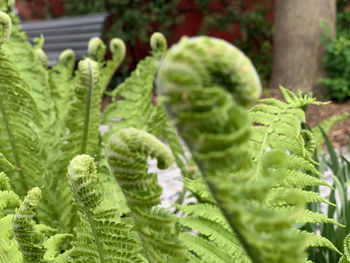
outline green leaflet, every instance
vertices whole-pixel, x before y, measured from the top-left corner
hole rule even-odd
[[[136,229],[139,235],[147,257],[150,262],[180,262],[184,259],[185,253],[185,249],[178,239],[178,229],[176,226],[176,217],[172,215],[165,209],[158,209],[153,207],[160,204],[160,197],[162,190],[158,183],[156,174],[152,174],[147,172],[149,166],[147,162],[148,157],[157,159],[159,169],[167,169],[173,162],[173,158],[171,152],[158,140],[153,136],[144,131],[131,128],[116,131],[107,144],[107,154],[110,165],[113,172],[126,197],[129,206],[133,214]]]

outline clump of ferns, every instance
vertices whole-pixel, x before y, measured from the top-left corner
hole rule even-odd
[[[126,51],[120,40],[112,41],[110,48],[115,54],[115,60],[105,63],[102,58],[107,47],[98,39],[92,39],[89,44],[89,58],[80,62],[77,73],[72,76],[72,61],[74,57],[70,51],[63,53],[59,63],[48,75],[43,73],[40,83],[48,83],[53,91],[66,85],[71,88],[68,93],[51,92],[58,118],[63,122],[56,132],[64,136],[61,161],[56,163],[55,143],[47,143],[55,139],[56,131],[52,130],[52,112],[47,110],[38,87],[32,90],[33,82],[29,81],[33,73],[13,62],[12,58],[19,59],[19,49],[27,56],[36,55],[38,72],[42,72],[46,65],[43,51],[33,52],[15,30],[16,41],[5,43],[10,33],[11,24],[8,15],[0,13],[1,23],[4,29],[0,46],[0,77],[2,81],[1,98],[7,98],[0,103],[2,129],[8,137],[1,138],[0,150],[16,168],[8,171],[14,188],[23,198],[28,189],[32,189],[17,212],[15,231],[25,259],[28,251],[36,251],[27,261],[39,262],[49,250],[53,261],[58,255],[60,262],[109,262],[122,261],[143,262],[147,259],[151,262],[251,262],[306,262],[305,248],[310,245],[324,246],[336,250],[328,240],[310,233],[298,231],[293,227],[297,223],[337,223],[332,219],[305,209],[305,203],[327,201],[315,193],[303,189],[307,186],[326,185],[322,180],[308,175],[305,171],[316,173],[311,156],[314,148],[312,134],[300,128],[300,121],[305,119],[301,107],[316,102],[312,99],[299,97],[282,89],[286,102],[266,99],[246,112],[245,107],[254,102],[260,94],[260,83],[255,71],[247,58],[236,48],[223,41],[207,38],[184,39],[165,54],[166,42],[158,33],[150,39],[154,55],[141,62],[136,70],[114,94],[123,95],[124,101],[114,101],[102,117],[104,123],[117,126],[103,138],[109,139],[106,157],[98,130],[99,120],[99,102],[112,71],[120,62]],[[196,180],[186,179],[185,185],[201,198],[202,203],[176,207],[188,215],[178,220],[184,226],[197,231],[199,235],[180,231],[176,217],[164,209],[159,208],[161,189],[154,174],[148,173],[147,156],[157,158],[159,168],[167,168],[172,162],[172,154],[154,135],[166,138],[180,167],[186,174],[186,160],[181,160],[184,154],[176,134],[167,121],[162,104],[155,107],[150,102],[154,79],[157,71],[156,83],[168,112],[188,145],[203,176]],[[66,230],[76,225],[73,246],[66,245],[63,254],[56,253],[58,241],[51,239],[56,250],[45,249],[46,233],[53,232],[51,228],[31,224],[41,191],[34,186],[42,186],[44,199],[38,204],[38,220]],[[120,205],[121,195],[113,195],[118,188],[111,176],[113,172],[127,200],[128,207]],[[76,213],[71,204],[71,189],[78,212],[80,223],[68,223]],[[138,114],[127,116],[126,111],[114,109],[117,104],[122,109],[124,104]],[[80,155],[71,161],[68,171],[69,185],[61,175],[69,162],[76,155]],[[59,105],[64,105],[71,93],[75,99],[65,110]],[[86,155],[96,156],[98,172],[92,158]],[[132,102],[133,96],[140,95],[140,101]],[[123,118],[117,122],[112,120],[116,115]],[[110,196],[102,199],[102,190]],[[44,166],[45,160],[49,160],[50,166]],[[107,156],[112,170],[107,166]],[[42,148],[41,137],[46,143]],[[54,188],[60,184],[60,192]],[[17,114],[20,104],[21,114]]]

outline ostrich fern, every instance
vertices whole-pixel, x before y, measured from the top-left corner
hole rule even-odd
[[[281,88],[285,101],[264,98],[254,105],[260,94],[260,82],[253,66],[243,53],[224,41],[207,37],[185,38],[168,50],[166,40],[162,34],[156,33],[150,38],[151,55],[140,62],[135,70],[125,81],[109,94],[113,99],[104,112],[100,113],[100,101],[112,76],[123,60],[126,52],[123,40],[115,38],[110,41],[111,61],[103,61],[108,47],[98,38],[91,39],[88,46],[88,57],[79,62],[75,71],[75,53],[68,49],[61,54],[58,64],[49,69],[43,46],[44,38],[38,39],[34,48],[27,42],[25,33],[19,31],[18,19],[12,11],[15,2],[7,0],[0,4],[0,67],[0,262],[27,262],[119,262],[138,263],[169,262],[174,263],[269,262],[308,262],[305,250],[311,246],[320,246],[341,254],[329,240],[315,233],[298,229],[302,224],[331,224],[338,228],[344,227],[334,219],[307,209],[309,203],[332,203],[318,194],[308,190],[312,186],[329,186],[315,167],[317,163],[311,158],[321,136],[303,128],[305,117],[304,108],[311,104],[319,104],[315,99],[294,94]],[[166,169],[175,162],[183,174],[185,187],[196,199],[195,203],[175,205],[176,213],[159,206],[162,189],[158,183],[157,174],[148,172],[148,158],[157,158],[159,169]],[[344,240],[344,253],[341,258],[340,263],[349,262],[349,237]],[[186,155],[178,132],[190,150],[195,163]],[[102,136],[98,129],[101,124],[111,125],[112,129]],[[322,125],[327,128],[338,119],[333,119]]]

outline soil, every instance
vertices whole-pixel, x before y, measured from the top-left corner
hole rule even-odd
[[[332,101],[328,104],[319,106],[313,105],[308,106],[306,114],[306,120],[308,124],[312,127],[316,126],[323,121],[326,120],[332,116],[340,115],[347,112],[350,115],[350,101],[346,101],[341,103]],[[347,148],[349,144],[350,140],[350,117],[349,118],[333,126],[328,135],[335,148]],[[264,91],[265,97],[273,97],[279,99],[283,99],[279,91],[280,90]],[[320,100],[323,101],[328,101],[326,100]]]

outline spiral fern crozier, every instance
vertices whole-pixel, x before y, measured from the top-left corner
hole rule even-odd
[[[185,38],[168,51],[164,58],[158,71],[156,83],[158,89],[163,98],[168,114],[173,120],[183,138],[189,147],[218,205],[246,253],[254,263],[277,262],[305,262],[304,241],[292,228],[296,215],[305,200],[295,200],[300,203],[289,215],[275,211],[264,204],[270,195],[269,189],[282,178],[283,174],[274,174],[270,171],[279,166],[282,170],[285,166],[285,154],[281,151],[275,151],[264,154],[262,160],[264,168],[259,170],[261,177],[255,178],[252,173],[254,164],[247,152],[247,144],[251,131],[251,127],[247,112],[244,108],[257,100],[261,92],[261,85],[255,69],[249,59],[237,48],[222,40],[207,37]],[[193,238],[183,236],[183,240],[187,245],[194,243]],[[283,248],[280,242],[284,243]]]
[[[178,229],[176,226],[177,218],[164,208],[154,207],[160,203],[160,198],[162,189],[158,182],[156,173],[148,173],[149,166],[147,162],[148,157],[157,159],[159,169],[165,169],[172,165],[174,160],[171,153],[162,142],[152,135],[144,131],[133,128],[129,128],[118,131],[110,138],[107,149],[107,154],[110,166],[122,189],[125,195],[134,218],[135,222],[135,227],[138,232],[144,248],[147,257],[150,262],[158,263],[167,262],[183,262],[185,251],[184,247],[178,239]]]

